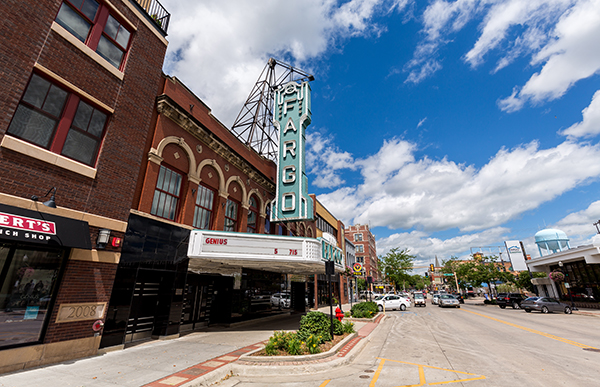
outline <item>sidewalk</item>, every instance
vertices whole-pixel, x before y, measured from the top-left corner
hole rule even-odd
[[[154,387],[179,386],[199,386],[211,384],[224,378],[231,372],[233,364],[243,355],[260,348],[276,330],[297,330],[301,314],[285,314],[258,321],[252,321],[226,328],[209,328],[183,335],[177,339],[165,341],[154,340],[132,345],[125,349],[87,358],[1,375],[0,376],[0,387],[22,387],[36,385],[42,385],[46,387],[110,387],[118,386],[131,387],[150,386]],[[371,334],[381,319],[376,322],[355,322],[356,337],[349,341],[335,354],[315,361],[299,360],[295,363],[302,363],[304,368],[312,366],[318,368],[321,364],[331,368],[335,359],[349,360],[353,352],[358,352],[362,346],[356,346]],[[320,311],[329,314],[329,307],[322,307]],[[263,370],[272,369],[273,365],[260,366]],[[350,304],[341,306],[344,311],[350,310]]]

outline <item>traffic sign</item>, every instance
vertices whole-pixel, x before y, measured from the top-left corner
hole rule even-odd
[[[444,273],[444,276],[454,276],[454,274],[452,273]]]

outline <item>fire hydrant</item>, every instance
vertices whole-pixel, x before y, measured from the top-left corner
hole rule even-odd
[[[341,322],[344,316],[343,312],[342,311],[339,307],[336,307],[335,313],[335,317]]]

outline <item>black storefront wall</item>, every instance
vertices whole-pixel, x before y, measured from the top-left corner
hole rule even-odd
[[[35,344],[42,342],[46,331],[67,260],[71,248],[91,249],[91,243],[88,223],[77,220],[1,204],[0,206],[0,331],[13,332],[9,339],[2,340],[0,347],[7,348]]]
[[[187,250],[190,231],[186,229],[137,215],[131,213],[123,242],[121,256],[112,293],[100,347],[104,348],[147,337],[158,337],[178,334],[182,313],[184,290],[188,263]]]

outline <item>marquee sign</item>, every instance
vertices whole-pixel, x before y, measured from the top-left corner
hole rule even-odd
[[[311,90],[308,82],[289,82],[275,91],[274,126],[279,130],[279,151],[278,178],[276,192],[276,197],[272,204],[271,221],[275,222],[305,220],[313,219],[313,202],[308,193],[308,183],[305,168],[305,130],[311,122]]]

